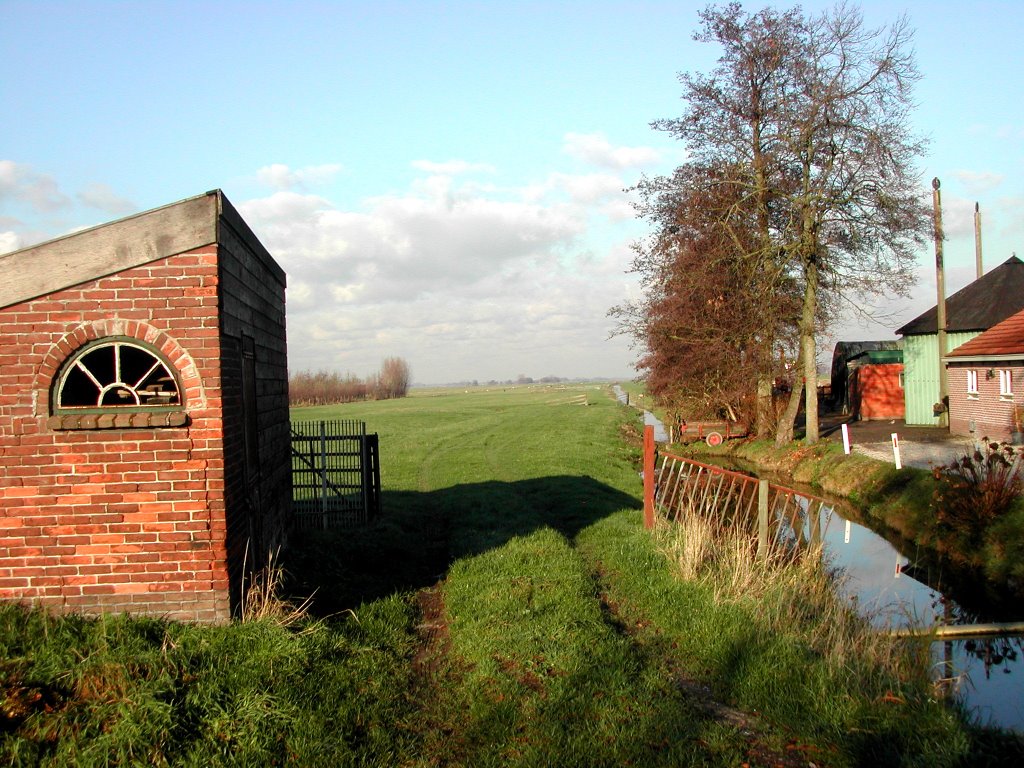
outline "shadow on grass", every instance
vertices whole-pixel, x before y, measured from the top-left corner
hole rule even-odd
[[[586,476],[556,476],[511,482],[491,481],[457,486],[430,492],[386,492],[382,495],[383,511],[380,519],[363,528],[328,531],[300,531],[293,534],[284,559],[289,576],[289,593],[301,598],[314,594],[312,613],[325,617],[396,592],[413,591],[436,583],[456,560],[498,547],[514,537],[526,535],[542,527],[552,528],[570,538],[599,519],[622,509],[641,509],[640,500]]]

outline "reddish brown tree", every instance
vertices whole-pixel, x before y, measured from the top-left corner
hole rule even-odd
[[[640,274],[645,290],[645,301],[612,309],[621,330],[632,334],[645,350],[637,366],[646,373],[647,388],[660,402],[690,418],[723,416],[755,425],[762,435],[773,429],[770,398],[758,397],[759,382],[770,384],[779,375],[777,350],[791,341],[794,306],[793,282],[771,252],[762,247],[756,203],[736,177],[741,167],[715,168],[690,163],[677,169],[671,178],[644,179],[638,187],[640,214],[656,227],[653,236],[635,245],[634,270]]]

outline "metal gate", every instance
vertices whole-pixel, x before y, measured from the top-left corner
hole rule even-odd
[[[378,434],[367,434],[365,422],[339,420],[334,421],[291,422],[291,439],[293,491],[293,509],[296,527],[302,529],[322,529],[350,527],[366,523],[380,513],[380,477]]]

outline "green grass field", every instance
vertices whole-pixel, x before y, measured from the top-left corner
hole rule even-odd
[[[406,399],[296,410],[295,419],[361,419],[380,436],[384,510],[380,520],[362,530],[296,534],[284,559],[291,595],[314,598],[309,618],[287,627],[270,619],[214,628],[149,620],[57,618],[11,606],[0,607],[0,765],[609,766],[714,766],[997,765],[1020,746],[1013,739],[975,730],[933,696],[925,661],[909,649],[886,658],[846,647],[839,663],[821,644],[820,624],[790,596],[774,614],[764,607],[774,599],[768,587],[754,597],[722,594],[711,578],[681,578],[671,533],[642,530],[635,413],[617,404],[606,387],[539,387],[417,391]]]

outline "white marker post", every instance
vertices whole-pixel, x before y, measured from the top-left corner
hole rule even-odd
[[[892,433],[891,437],[894,455],[895,467],[897,470],[902,469],[902,465],[899,444],[898,433]]]
[[[843,439],[844,451],[848,456],[851,452],[850,440],[849,435],[848,425],[845,423],[841,425]]]
[[[844,539],[844,543],[849,544],[851,535],[851,521],[846,520],[845,525]]]

